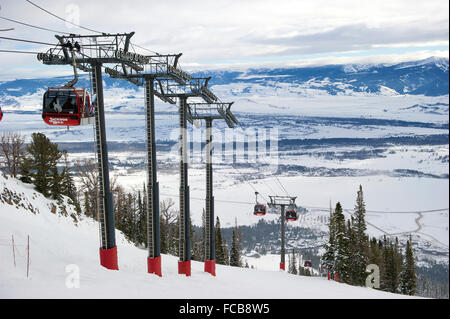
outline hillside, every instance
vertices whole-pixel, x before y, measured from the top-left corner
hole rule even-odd
[[[177,256],[162,255],[163,278],[146,274],[146,251],[138,248],[127,241],[121,232],[116,232],[120,271],[110,271],[99,267],[98,246],[98,226],[95,221],[75,215],[73,209],[64,201],[60,204],[45,198],[34,191],[31,186],[0,175],[0,298],[252,298],[269,298],[273,299],[302,298],[405,298],[406,296],[381,292],[369,288],[355,287],[329,281],[323,278],[300,277],[281,272],[237,268],[217,265],[217,278],[203,272],[203,263],[192,262],[192,277],[188,278],[177,274]],[[76,264],[80,269],[80,288],[67,289],[65,284],[72,268],[66,266]],[[26,277],[26,243],[28,234],[30,238],[30,276]],[[11,241],[11,236],[15,237],[16,267],[14,263]]]

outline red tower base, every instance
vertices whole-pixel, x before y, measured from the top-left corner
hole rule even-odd
[[[109,249],[104,249],[100,248],[99,250],[100,254],[100,262],[101,266],[105,267],[105,268],[113,270],[118,270],[118,263],[117,250],[117,246],[114,247]]]
[[[216,260],[215,259],[213,260],[204,260],[204,271],[211,274],[211,275],[216,276],[215,269],[216,264]]]
[[[280,263],[280,270],[285,270],[285,263]]]
[[[184,274],[187,276],[191,276],[191,261],[189,260],[187,261],[179,261],[178,264],[178,274]]]
[[[157,256],[159,257],[151,258],[147,257],[148,273],[157,275],[160,277],[162,277],[161,266],[161,256]]]

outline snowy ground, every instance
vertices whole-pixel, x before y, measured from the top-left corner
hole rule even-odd
[[[199,262],[192,262],[192,277],[177,275],[177,257],[162,255],[163,274],[162,278],[146,273],[146,251],[135,247],[126,241],[121,232],[116,232],[119,260],[119,271],[106,270],[99,266],[98,247],[98,225],[95,221],[84,219],[75,223],[72,218],[50,213],[52,202],[35,193],[30,187],[14,180],[3,178],[0,174],[0,194],[5,194],[5,189],[14,192],[20,199],[16,204],[10,205],[0,200],[0,298],[200,298],[204,299],[219,298],[269,298],[273,299],[300,298],[406,298],[406,296],[381,292],[370,288],[354,287],[320,278],[303,277],[291,275],[284,272],[244,269],[217,265],[217,278],[203,272],[203,264]],[[30,238],[30,255],[31,265],[28,279],[26,273],[26,244],[28,234]],[[22,203],[30,204],[38,212],[34,214],[22,207]],[[79,272],[79,288],[68,288],[74,283],[73,278]],[[14,264],[11,239],[14,235],[15,244],[16,266]]]

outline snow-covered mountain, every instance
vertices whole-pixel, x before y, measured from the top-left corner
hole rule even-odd
[[[433,57],[423,60],[390,65],[384,64],[361,64],[331,65],[311,67],[267,68],[250,69],[243,71],[233,71],[217,70],[193,72],[193,76],[211,76],[210,87],[237,84],[243,84],[240,91],[233,91],[231,95],[237,95],[251,91],[253,86],[258,85],[262,86],[266,89],[276,89],[288,85],[292,92],[303,93],[309,90],[317,90],[330,95],[393,95],[404,94],[434,96],[448,95],[449,89],[449,82],[448,59]],[[71,77],[54,77],[56,78],[20,79],[10,81],[0,82],[0,100],[3,106],[13,103],[15,97],[31,95],[48,87],[61,85],[67,82]],[[104,79],[105,89],[112,89],[135,90],[136,86],[126,81],[115,79],[105,76]],[[78,83],[79,86],[89,87],[89,79],[87,75],[82,75]],[[132,92],[129,98],[133,98]]]
[[[448,59],[432,57],[424,60],[389,65],[385,64],[361,64],[331,65],[312,67],[301,67],[266,69],[250,69],[246,71],[220,71],[200,72],[195,74],[202,76],[212,76],[211,85],[225,85],[233,83],[259,84],[270,87],[275,87],[289,83],[293,87],[303,88],[304,90],[311,89],[323,91],[331,95],[365,95],[369,94],[390,95],[406,94],[432,96],[448,95],[449,85]]]
[[[121,232],[116,231],[119,262],[119,271],[106,270],[99,265],[98,248],[98,224],[93,220],[74,215],[74,210],[66,203],[61,207],[55,202],[47,199],[33,190],[30,186],[0,174],[0,298],[202,298],[206,299],[217,298],[250,299],[265,298],[277,299],[296,298],[408,298],[402,295],[386,293],[369,288],[355,287],[326,280],[326,278],[294,276],[284,272],[256,270],[217,265],[217,278],[203,272],[203,263],[192,261],[192,276],[188,278],[177,274],[177,256],[162,255],[163,277],[146,274],[146,251],[138,248],[127,241]],[[27,259],[26,247],[28,235],[30,239],[29,251],[30,259],[30,268],[28,278],[26,269]],[[12,253],[12,237],[14,237],[15,254]],[[79,274],[79,289],[74,280]]]

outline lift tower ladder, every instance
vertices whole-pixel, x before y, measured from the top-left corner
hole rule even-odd
[[[120,64],[124,69],[129,68],[137,71],[142,69],[142,64],[147,61],[145,57],[133,52],[129,52],[130,40],[135,32],[127,33],[92,35],[81,35],[55,36],[60,42],[46,52],[37,54],[38,60],[47,65],[73,65],[76,59],[76,68],[86,72],[93,72],[93,83],[95,107],[95,134],[97,158],[98,178],[99,185],[98,192],[98,216],[100,231],[100,264],[109,269],[118,269],[117,252],[115,237],[114,212],[112,194],[110,190],[108,156],[105,125],[102,68],[103,64]],[[69,54],[68,44],[79,48],[79,50],[73,50],[74,55]]]
[[[205,120],[206,126],[206,143],[205,147],[206,159],[206,181],[205,226],[204,233],[205,231],[204,251],[205,255],[204,266],[204,271],[209,273],[215,276],[215,251],[214,228],[214,207],[213,184],[213,179],[212,156],[213,152],[212,135],[212,124],[213,120],[220,119],[225,120],[229,128],[234,128],[239,123],[235,116],[231,113],[230,109],[233,102],[227,103],[216,102],[216,103],[188,103],[191,122],[199,120]]]
[[[280,268],[281,270],[285,270],[285,216],[285,210],[286,206],[295,205],[295,201],[297,197],[272,195],[269,195],[270,201],[268,204],[269,208],[280,207],[281,213],[281,253]]]

